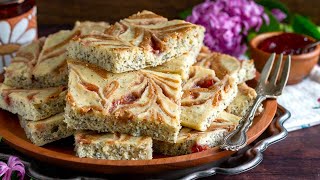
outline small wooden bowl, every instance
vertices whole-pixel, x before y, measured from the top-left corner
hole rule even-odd
[[[320,51],[320,45],[318,45],[314,50],[308,53],[303,54],[299,55],[292,55],[291,58],[291,68],[288,81],[288,84],[295,84],[303,80],[303,78],[304,78],[309,75],[312,69],[317,63],[319,59]],[[268,33],[259,34],[249,42],[251,58],[255,60],[254,61],[256,67],[259,72],[261,72],[268,58],[270,57],[271,53],[266,52],[259,49],[257,47],[261,42],[267,38],[284,33],[285,32],[266,32]],[[307,36],[309,38],[314,41],[316,40],[312,38]],[[277,59],[278,57],[278,53],[276,57]],[[285,60],[286,56],[284,56]]]

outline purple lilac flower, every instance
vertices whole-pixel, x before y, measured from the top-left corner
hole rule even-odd
[[[274,17],[280,22],[282,22],[285,18],[286,20],[287,15],[279,9],[272,9],[271,12]]]
[[[206,29],[205,38],[204,43],[212,50],[232,55],[238,57],[244,53],[247,47],[244,41],[244,38],[248,33],[250,29],[259,30],[264,20],[269,24],[269,18],[264,12],[263,7],[257,4],[252,0],[218,0],[214,1],[206,0],[206,1],[194,7],[191,15],[187,17],[187,21],[197,24],[203,25]]]
[[[2,162],[0,162],[0,177],[1,177],[10,169],[7,165],[6,163]]]
[[[17,171],[17,176],[18,176],[20,180],[23,180],[25,175],[25,172],[24,165],[17,157],[11,156],[10,156],[7,164],[3,162],[0,162],[0,178],[1,176],[3,180],[10,180],[11,178],[12,173],[15,171]]]

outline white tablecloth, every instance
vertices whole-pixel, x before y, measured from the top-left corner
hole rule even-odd
[[[295,85],[290,85],[286,86],[282,95],[278,99],[278,103],[288,109],[291,113],[291,118],[285,122],[284,126],[290,131],[306,128],[316,125],[320,124],[320,67],[316,66],[311,73],[309,77],[302,81],[302,82]]]

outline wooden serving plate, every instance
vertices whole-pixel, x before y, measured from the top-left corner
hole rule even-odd
[[[22,153],[41,161],[52,164],[71,169],[96,173],[114,174],[123,173],[157,173],[165,171],[175,170],[189,168],[220,160],[236,153],[232,151],[221,150],[217,147],[200,152],[186,155],[169,157],[167,156],[154,155],[154,159],[150,160],[102,160],[86,158],[79,158],[75,156],[73,142],[64,143],[54,142],[41,147],[36,146],[29,141],[19,123],[18,116],[3,110],[0,110],[0,134],[8,145]],[[276,100],[266,100],[264,103],[264,111],[259,116],[255,117],[254,122],[247,133],[248,137],[248,144],[249,144],[258,138],[266,129],[272,121],[277,109],[277,104]],[[258,81],[254,80],[249,82],[249,86],[254,87],[257,82]],[[3,76],[0,74],[0,82],[3,82]],[[257,74],[257,78],[259,78],[259,74]]]
[[[0,134],[11,147],[23,153],[41,161],[57,165],[63,167],[78,170],[99,173],[106,173],[110,174],[121,173],[153,173],[165,171],[181,169],[193,167],[207,163],[217,161],[235,153],[231,151],[221,150],[217,147],[204,151],[187,155],[170,157],[159,156],[155,155],[155,158],[151,160],[99,160],[87,158],[79,158],[75,156],[73,149],[74,148],[72,143],[66,144],[53,143],[40,147],[35,146],[27,139],[23,130],[19,124],[17,116],[5,111],[0,110]],[[256,117],[251,128],[247,131],[249,144],[250,143],[260,136],[270,124],[276,112],[277,106],[276,100],[267,100],[264,104],[264,111],[260,116]]]

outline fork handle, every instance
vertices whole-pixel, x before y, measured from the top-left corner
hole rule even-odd
[[[251,125],[253,121],[255,114],[257,110],[261,104],[266,98],[265,96],[259,95],[258,95],[249,111],[246,114],[239,122],[238,126],[237,126],[236,130],[235,130],[225,137],[223,144],[222,143],[221,148],[235,151],[240,149],[246,145],[247,141],[247,137],[246,133]]]
[[[255,116],[255,114],[257,110],[265,99],[266,99],[266,97],[261,95],[258,95],[249,111],[246,113],[245,118],[242,118],[241,121],[243,122],[239,122],[239,124],[243,124],[241,128],[242,129],[246,131],[244,132],[247,132],[252,123]]]

